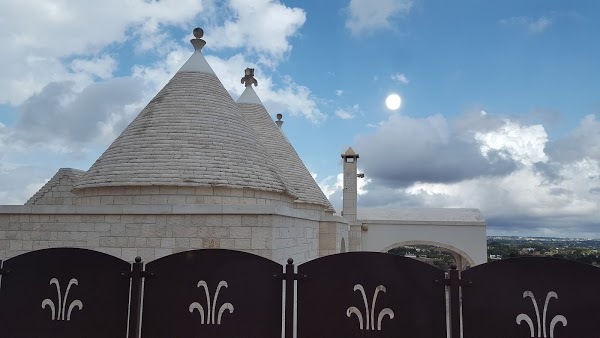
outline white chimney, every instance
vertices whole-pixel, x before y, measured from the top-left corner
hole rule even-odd
[[[347,151],[343,154],[341,156],[344,162],[343,165],[343,202],[342,215],[349,223],[355,223],[357,219],[357,160],[359,157],[350,146]]]

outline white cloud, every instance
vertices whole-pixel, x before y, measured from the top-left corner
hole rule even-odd
[[[412,119],[393,116],[377,127],[374,136],[358,138],[356,148],[360,153],[365,174],[373,180],[368,186],[369,192],[362,200],[362,206],[413,207],[457,207],[481,209],[488,222],[488,232],[508,234],[515,232],[539,235],[551,231],[561,236],[587,235],[596,233],[600,216],[600,146],[600,122],[592,115],[583,119],[579,127],[559,140],[549,141],[543,125],[527,125],[522,122],[499,117],[489,112],[485,116],[478,111],[445,124],[427,119]],[[473,171],[476,155],[472,150],[488,155],[489,164],[496,167],[500,161],[511,161],[517,165],[491,172],[483,167]],[[435,146],[443,143],[453,144],[453,149]],[[446,176],[449,172],[457,172],[462,174]],[[424,133],[431,137],[416,137]]]
[[[391,77],[392,80],[405,84],[408,84],[409,82],[408,78],[402,73],[395,73],[397,74],[392,74]]]
[[[103,55],[97,58],[87,59],[76,59],[71,62],[69,68],[75,73],[86,73],[101,79],[106,79],[112,77],[113,73],[116,69],[117,65],[117,61],[109,55]]]
[[[360,105],[356,104],[350,107],[336,109],[335,114],[337,116],[341,119],[347,120],[348,119],[353,119],[360,111]]]
[[[474,137],[481,145],[481,151],[486,157],[489,152],[493,150],[499,151],[500,155],[506,154],[516,161],[526,165],[531,165],[537,162],[546,162],[549,158],[544,152],[544,147],[548,140],[548,137],[542,125],[522,126],[518,123],[508,120],[506,120],[504,125],[497,130],[486,132],[479,132],[475,133]]]
[[[344,90],[339,89],[335,90],[336,97],[337,96],[342,96],[344,92]]]
[[[203,8],[201,0],[171,0],[155,1],[133,0],[129,1],[107,0],[100,5],[96,2],[59,0],[55,1],[35,0],[31,1],[0,1],[0,11],[3,15],[3,32],[0,36],[0,43],[3,47],[3,51],[0,55],[0,64],[11,67],[0,67],[0,103],[19,104],[34,93],[39,91],[49,83],[69,80],[77,82],[79,71],[102,78],[111,72],[110,57],[101,58],[94,65],[83,62],[75,62],[69,66],[64,63],[67,58],[74,56],[81,58],[93,57],[102,49],[114,43],[122,43],[134,36],[143,37],[147,33],[159,33],[158,26],[188,24]],[[101,69],[103,61],[105,68]],[[80,87],[86,86],[84,82]]]
[[[388,118],[369,131],[357,136],[355,140],[356,149],[360,149],[363,166],[370,176],[381,180],[393,187],[401,187],[416,181],[421,181],[439,183],[454,182],[482,175],[497,175],[506,173],[514,170],[515,165],[513,157],[500,157],[499,151],[495,150],[488,152],[487,157],[483,156],[479,144],[470,130],[455,130],[455,125],[439,114],[423,118],[414,118],[397,113],[392,113]]]
[[[292,47],[288,40],[297,34],[299,29],[306,20],[306,12],[299,8],[290,8],[275,0],[231,0],[228,5],[231,19],[226,20],[224,24],[206,30],[207,41],[211,40],[208,48],[244,48],[250,51],[260,54],[260,62],[273,67]]]
[[[339,173],[335,176],[328,176],[322,180],[317,182],[319,186],[326,196],[327,198],[331,198],[332,195],[343,190],[343,173]],[[365,178],[357,178],[357,191],[359,197],[368,193],[367,186],[371,181],[371,179],[367,177]],[[317,173],[311,173],[314,179],[317,180]],[[358,173],[362,172],[359,168]]]
[[[9,205],[14,204],[22,204],[43,186],[49,178],[43,169],[34,167],[21,165],[14,163],[8,163],[0,161],[0,203]],[[0,158],[3,156],[0,153]],[[46,179],[42,177],[48,177]],[[53,173],[48,175],[53,175]]]
[[[355,36],[367,33],[372,33],[379,30],[392,29],[392,19],[400,15],[405,15],[409,13],[413,6],[414,0],[351,0],[348,7],[348,16],[345,24],[347,29]]]
[[[509,18],[500,20],[500,24],[515,26],[523,28],[530,34],[536,34],[541,33],[548,29],[552,25],[553,21],[552,19],[545,16],[542,16],[536,19],[536,18],[521,16],[516,16]]]
[[[549,143],[547,149],[548,154],[555,160],[561,162],[572,162],[581,160],[587,158],[591,158],[600,161],[600,121],[595,115],[591,114],[584,117],[580,123],[579,127],[564,137]]]
[[[339,117],[340,119],[344,119],[344,120],[348,119],[352,119],[355,117],[352,114],[342,109],[338,109],[335,111],[335,115]]]
[[[530,31],[536,33],[540,33],[544,31],[552,24],[551,20],[545,17],[541,17],[529,23],[529,27],[528,25]]]

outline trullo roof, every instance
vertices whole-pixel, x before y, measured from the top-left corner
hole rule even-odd
[[[293,147],[280,129],[271,118],[261,101],[252,87],[252,83],[256,83],[253,77],[246,76],[242,81],[246,81],[246,88],[240,97],[237,102],[246,119],[255,131],[260,141],[265,147],[278,169],[280,174],[294,195],[296,195],[299,202],[322,205],[330,211],[334,210],[331,204],[317,184],[297,153]]]
[[[89,169],[75,184],[75,189],[114,186],[221,186],[291,193],[279,174],[265,148],[259,140],[254,130],[243,116],[238,106],[232,99],[201,53],[201,48],[205,43],[195,31],[196,38],[191,41],[196,49],[191,57]]]

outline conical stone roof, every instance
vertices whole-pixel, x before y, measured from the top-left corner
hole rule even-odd
[[[191,40],[197,50],[174,76],[76,183],[74,189],[117,186],[221,186],[233,188],[249,188],[277,192],[289,192],[254,130],[243,116],[238,106],[225,89],[200,52],[204,42],[194,31],[197,39]]]
[[[237,102],[246,119],[255,131],[258,136],[259,140],[265,147],[268,153],[271,157],[281,176],[288,185],[293,194],[297,196],[297,201],[307,203],[320,205],[331,211],[335,211],[331,204],[317,184],[310,173],[293,147],[281,130],[272,119],[251,85],[253,78],[249,79],[245,78],[247,83],[244,91]]]

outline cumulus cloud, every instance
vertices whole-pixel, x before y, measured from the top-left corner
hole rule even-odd
[[[311,173],[313,177],[317,182],[319,186],[325,195],[330,201],[336,210],[341,211],[342,206],[343,182],[343,173],[339,173],[336,175],[331,175],[324,178],[318,181],[316,173]],[[357,187],[358,199],[362,199],[362,197],[368,193],[367,186],[371,182],[371,178],[357,178]],[[360,173],[363,171],[358,168],[358,172]]]
[[[344,90],[339,89],[335,90],[336,97],[337,96],[342,96],[344,92]]]
[[[546,148],[547,153],[555,160],[559,162],[569,162],[578,161],[587,158],[595,159],[600,162],[600,122],[595,115],[587,115],[580,123],[579,127],[564,137],[555,141],[549,142]]]
[[[345,24],[347,29],[355,36],[372,33],[376,31],[393,28],[392,19],[409,13],[413,6],[414,0],[351,0],[347,8],[347,18]]]
[[[79,93],[74,92],[72,82],[53,82],[44,87],[41,92],[32,96],[19,106],[17,112],[20,118],[16,125],[14,132],[15,139],[29,144],[48,145],[49,143],[60,144],[61,148],[78,147],[83,144],[95,141],[97,137],[101,136],[101,124],[115,117],[129,121],[132,112],[126,108],[131,104],[140,104],[139,100],[141,94],[138,86],[141,81],[134,78],[128,77],[126,78],[114,78],[107,81],[92,83]]]
[[[43,177],[47,176],[48,172],[43,168],[32,166],[26,166],[8,162],[0,161],[0,198],[1,204],[22,204],[43,186],[47,182]],[[0,160],[3,158],[0,153]]]
[[[208,48],[243,48],[249,51],[258,53],[262,55],[260,62],[272,66],[292,49],[289,39],[297,34],[298,30],[306,20],[306,14],[303,9],[287,7],[276,0],[231,0],[227,6],[231,19],[227,20],[223,24],[207,30],[207,37],[211,42]]]
[[[96,66],[76,61],[69,66],[65,64],[65,60],[73,56],[92,56],[111,44],[124,42],[133,36],[142,37],[148,33],[157,33],[157,28],[166,25],[179,25],[190,22],[203,8],[201,0],[173,0],[153,1],[135,0],[129,1],[111,0],[103,1],[101,6],[94,2],[76,1],[5,1],[0,3],[0,13],[3,13],[3,32],[0,36],[0,43],[3,47],[3,51],[0,55],[0,64],[12,66],[0,68],[0,103],[19,104],[32,94],[39,91],[49,83],[70,80],[80,71],[88,72],[100,77],[110,72],[111,65],[105,65],[104,72]],[[105,57],[102,61],[110,63],[110,59]],[[163,41],[155,41],[159,45]]]
[[[501,156],[509,157],[525,165],[531,165],[538,162],[546,162],[548,158],[544,151],[544,147],[548,139],[545,129],[542,125],[522,126],[518,123],[508,120],[506,120],[504,125],[497,130],[486,132],[476,132],[474,138],[479,142],[482,154],[487,158],[489,153],[493,151]]]
[[[600,159],[598,148],[600,133],[600,122],[592,115],[585,117],[578,128],[558,140],[549,141],[542,125],[528,125],[523,122],[489,113],[483,114],[473,112],[462,116],[453,121],[448,121],[440,116],[418,119],[394,115],[378,125],[372,134],[357,137],[355,148],[360,155],[360,165],[364,168],[366,177],[373,179],[366,186],[368,193],[362,196],[359,207],[456,207],[481,209],[487,220],[489,233],[506,235],[523,234],[594,237],[600,217]],[[488,166],[500,165],[503,169],[490,170]],[[451,144],[454,150],[444,148],[443,144]],[[414,153],[407,148],[415,147]],[[415,152],[434,154],[414,154]]]
[[[545,16],[542,16],[538,18],[527,17],[523,16],[516,16],[500,20],[500,23],[506,25],[519,27],[525,29],[529,33],[534,34],[538,34],[543,32],[549,28],[552,25],[553,21],[552,19]]]
[[[504,155],[502,150],[490,149],[486,157],[480,150],[481,145],[471,135],[454,132],[445,117],[436,115],[421,119],[413,118],[399,114],[393,114],[385,121],[375,128],[373,133],[359,135],[356,139],[356,148],[362,152],[361,156],[364,169],[374,178],[396,187],[406,186],[416,181],[434,182],[439,183],[454,182],[473,177],[485,175],[500,175],[514,170],[515,164],[513,159]]]

